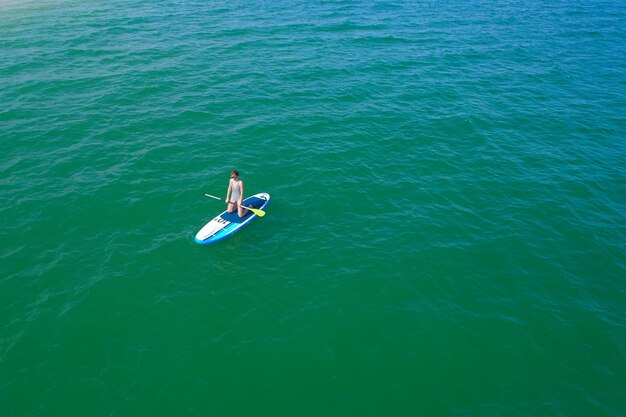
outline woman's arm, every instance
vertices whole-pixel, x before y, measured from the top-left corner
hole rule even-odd
[[[231,187],[232,179],[230,179],[229,181],[228,190],[227,188],[227,193],[225,201],[227,203],[229,203],[229,197],[231,193]]]
[[[244,191],[244,185],[242,180],[239,181],[240,185],[240,195],[238,203],[239,206],[241,206],[243,201]]]

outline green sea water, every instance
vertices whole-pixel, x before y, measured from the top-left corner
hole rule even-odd
[[[622,1],[363,1],[9,0],[0,2],[0,417],[49,416],[626,416],[626,63],[626,10]],[[196,231],[226,207],[202,194],[224,196],[231,169],[240,170],[246,194],[271,193],[267,214],[224,242],[205,246],[193,242]]]

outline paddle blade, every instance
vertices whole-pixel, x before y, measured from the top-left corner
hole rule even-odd
[[[266,216],[265,215],[265,211],[258,209],[257,209],[246,207],[248,210],[252,211],[252,212],[260,217]]]

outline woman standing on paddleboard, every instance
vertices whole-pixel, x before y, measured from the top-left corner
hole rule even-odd
[[[236,170],[232,170],[227,191],[227,195],[225,200],[228,204],[228,213],[233,213],[236,209],[240,218],[244,216],[248,212],[242,205],[243,200],[244,186],[243,181],[239,177],[239,172]]]

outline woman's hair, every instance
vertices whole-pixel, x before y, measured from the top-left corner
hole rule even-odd
[[[238,177],[239,176],[239,172],[237,170],[233,170],[231,173],[232,174],[236,174],[234,175]]]

